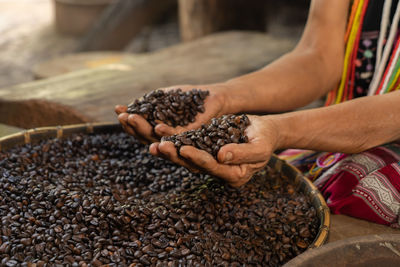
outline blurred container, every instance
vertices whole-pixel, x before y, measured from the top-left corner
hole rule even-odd
[[[85,34],[104,10],[113,0],[54,0],[55,20],[55,25],[58,32],[65,34],[77,36],[81,36]]]

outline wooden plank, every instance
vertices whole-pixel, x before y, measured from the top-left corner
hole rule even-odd
[[[93,69],[86,69],[51,78],[0,89],[0,99],[10,100],[44,99],[70,106],[85,115],[89,116],[96,121],[112,121],[116,119],[112,108],[117,104],[126,104],[150,91],[163,86],[170,86],[178,84],[202,84],[223,81],[260,68],[293,48],[294,44],[292,40],[284,39],[275,39],[265,34],[245,32],[228,32],[208,36],[193,42],[185,43],[170,47],[153,53],[133,55],[121,63],[109,65]]]

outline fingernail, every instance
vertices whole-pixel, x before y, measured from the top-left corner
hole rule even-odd
[[[230,161],[231,159],[232,161],[233,155],[231,152],[227,152],[225,156],[224,161],[226,163]]]

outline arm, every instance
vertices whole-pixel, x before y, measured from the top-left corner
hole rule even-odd
[[[342,69],[344,53],[344,38],[349,4],[348,0],[333,1],[327,0],[314,0],[311,4],[308,20],[302,38],[294,50],[261,70],[222,83],[229,89],[226,97],[228,100],[227,113],[248,112],[279,112],[291,110],[306,105],[324,95],[336,86],[340,79]]]
[[[344,36],[348,10],[349,0],[332,1],[328,0],[313,0],[310,9],[309,18],[301,40],[295,49],[261,70],[221,83],[191,86],[178,86],[184,89],[201,88],[210,90],[210,97],[205,100],[205,113],[198,115],[195,122],[185,127],[171,128],[164,124],[157,125],[154,129],[138,114],[127,115],[125,106],[117,106],[116,110],[119,120],[127,132],[143,140],[157,141],[160,136],[169,135],[196,128],[210,119],[224,114],[244,112],[279,112],[291,110],[305,105],[320,97],[336,86],[340,78],[344,51]]]
[[[340,104],[328,107],[289,113],[278,115],[273,118],[280,132],[282,140],[279,142],[281,147],[286,148],[290,147],[297,148],[304,148],[322,151],[328,151],[350,153],[358,153],[379,145],[400,139],[400,90],[383,95],[366,97],[356,99]]]
[[[203,170],[228,181],[232,186],[239,186],[247,182],[255,172],[263,168],[268,161],[272,152],[277,149],[292,148],[301,148],[317,150],[350,153],[357,153],[379,145],[400,139],[400,90],[384,95],[363,97],[333,106],[276,115],[254,116],[250,117],[251,124],[246,131],[250,143],[242,144],[229,144],[222,147],[219,152],[217,162],[210,154],[190,146],[181,147],[180,154],[182,158],[178,157],[173,144],[169,142],[155,143],[150,147],[150,153],[161,155],[177,163],[192,169]]]

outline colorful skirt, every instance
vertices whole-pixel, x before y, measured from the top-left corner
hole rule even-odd
[[[393,143],[385,145],[373,148],[358,154],[350,154],[319,152],[300,150],[287,150],[281,153],[279,157],[294,165],[304,172],[307,177],[312,180],[325,198],[333,214],[344,214],[377,223],[391,226],[396,228],[400,227],[400,143]]]

